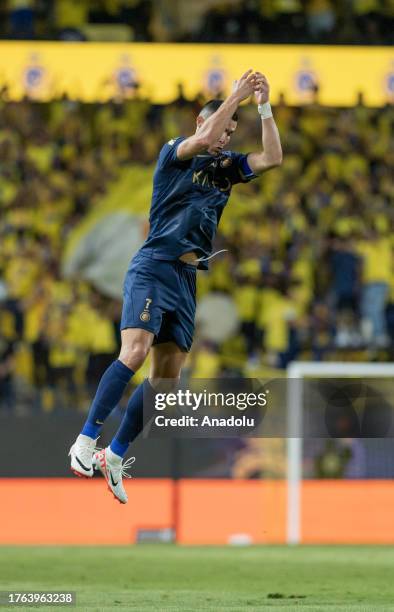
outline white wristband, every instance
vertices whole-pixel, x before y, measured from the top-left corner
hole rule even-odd
[[[273,117],[271,106],[269,102],[266,102],[266,103],[258,105],[258,111],[262,118],[263,119],[265,119]]]

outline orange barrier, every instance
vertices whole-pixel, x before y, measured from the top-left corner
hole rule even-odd
[[[385,544],[394,543],[394,481],[386,480],[359,480],[337,481],[304,481],[302,489],[302,518],[301,535],[303,543],[346,543]]]
[[[286,511],[286,485],[285,481],[231,480],[184,480],[179,482],[179,508],[178,537],[180,542],[186,544],[226,544],[232,536],[241,535],[249,536],[252,542],[259,543],[279,543],[285,541]]]
[[[83,479],[0,479],[0,544],[74,544],[83,545],[130,544],[135,541],[136,531],[139,527],[167,528],[171,523],[172,509],[172,480],[160,480],[136,479],[126,487],[130,493],[130,502],[126,505],[122,505],[113,498],[106,489],[102,480],[96,479],[90,481]]]
[[[54,479],[0,479],[0,544],[101,544],[130,544],[135,542],[137,530],[141,528],[152,529],[173,527],[176,521],[179,544],[226,544],[232,536],[247,536],[254,543],[284,543],[286,536],[286,485],[285,481],[197,480],[182,480],[175,483],[168,479],[136,479],[126,483],[130,501],[125,507],[117,503],[106,490],[102,480]],[[307,543],[394,543],[394,481],[305,481],[302,486],[302,542]]]

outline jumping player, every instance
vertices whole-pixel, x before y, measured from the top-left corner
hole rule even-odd
[[[70,450],[71,468],[78,476],[92,477],[94,469],[100,470],[114,496],[122,503],[128,502],[122,480],[134,458],[122,460],[129,446],[142,429],[143,395],[146,388],[161,379],[177,380],[193,340],[197,268],[206,269],[218,223],[234,184],[248,181],[281,164],[282,152],[279,135],[269,104],[269,85],[265,76],[250,69],[234,85],[233,93],[223,101],[213,99],[203,107],[196,120],[196,132],[191,136],[174,138],[164,145],[160,152],[153,180],[153,191],[150,214],[150,231],[145,243],[131,261],[124,281],[124,299],[121,324],[122,343],[119,358],[111,364],[102,376],[84,427]],[[245,155],[228,150],[230,139],[237,126],[237,110],[239,103],[255,94],[262,125],[262,150]],[[95,445],[104,421],[119,402],[126,387],[136,371],[141,367],[150,351],[152,356],[149,380],[137,387],[130,399],[120,427],[110,445],[106,449],[96,452]]]

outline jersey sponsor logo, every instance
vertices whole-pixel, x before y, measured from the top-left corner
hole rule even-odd
[[[141,312],[140,316],[140,320],[146,323],[150,321],[151,316],[149,310],[151,302],[152,304],[152,299],[148,298],[145,299],[146,302],[144,310]]]
[[[212,175],[204,170],[194,171],[192,178],[193,184],[197,184],[203,187],[210,189],[217,189],[222,192],[226,192],[230,191],[232,186],[230,181],[228,177],[220,177],[220,179],[213,179]]]

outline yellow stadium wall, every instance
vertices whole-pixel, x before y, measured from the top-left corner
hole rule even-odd
[[[170,528],[177,517],[179,543],[195,545],[212,544],[226,544],[231,536],[242,534],[249,536],[254,544],[284,543],[286,536],[286,483],[282,481],[204,480],[136,479],[126,483],[130,502],[123,507],[111,497],[100,478],[89,482],[83,480],[54,478],[50,479],[0,479],[0,502],[1,506],[0,545],[63,545],[101,545],[110,544],[128,545],[134,543],[138,529]],[[302,542],[311,544],[320,543],[383,544],[394,543],[394,482],[386,480],[348,481],[311,481],[302,482]]]
[[[277,102],[281,91],[289,104],[301,104],[310,100],[308,85],[311,80],[319,84],[319,99],[322,104],[337,106],[353,106],[359,92],[363,92],[366,105],[381,106],[394,98],[394,78],[393,49],[388,47],[257,45],[222,45],[119,43],[4,42],[0,42],[0,86],[8,85],[10,98],[17,100],[27,94],[38,100],[47,100],[63,94],[89,102],[109,99],[120,92],[119,82],[132,77],[141,83],[140,93],[156,103],[167,103],[176,97],[178,84],[182,82],[187,97],[194,97],[200,90],[206,90],[208,79],[213,78],[223,85],[225,91],[229,91],[233,80],[250,66],[267,74],[271,84],[273,103]]]

